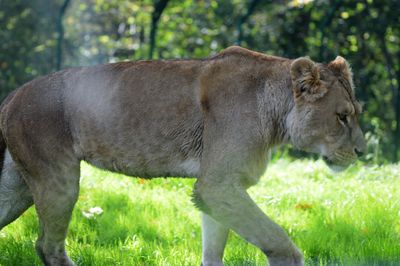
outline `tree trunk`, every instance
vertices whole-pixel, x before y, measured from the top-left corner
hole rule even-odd
[[[156,0],[154,3],[154,10],[152,14],[151,26],[150,35],[150,43],[149,54],[148,58],[152,60],[154,52],[156,45],[156,36],[158,24],[160,18],[169,1],[170,0]]]
[[[57,52],[56,69],[59,70],[61,69],[62,63],[62,46],[64,38],[64,31],[63,20],[65,13],[66,10],[70,2],[70,0],[65,0],[63,4],[60,9],[59,15],[57,23],[57,29],[58,33],[57,42]]]

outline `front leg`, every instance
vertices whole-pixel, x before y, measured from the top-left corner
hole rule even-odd
[[[202,246],[203,250],[202,259],[202,266],[223,266],[223,262],[222,262],[224,250],[229,232],[229,229],[218,222],[208,215],[202,212]]]
[[[194,197],[195,201],[200,208],[214,219],[226,227],[232,229],[249,242],[260,248],[267,256],[271,266],[298,266],[303,265],[303,258],[301,253],[289,238],[282,228],[271,220],[259,209],[246,192],[244,188],[230,184],[225,183],[215,183],[210,179],[202,179],[197,182]]]
[[[266,109],[260,108],[260,104],[265,104],[257,99],[257,87],[261,80],[252,79],[255,83],[240,82],[227,76],[216,78],[207,75],[202,81],[202,96],[201,100],[204,114],[203,147],[201,157],[200,176],[197,180],[194,191],[193,200],[198,207],[222,225],[233,230],[246,240],[260,248],[267,255],[270,266],[298,266],[303,265],[303,256],[281,227],[268,218],[254,202],[246,192],[247,188],[257,183],[259,177],[264,173],[268,157],[268,150],[276,141],[276,124],[266,120],[266,114],[259,112]]]

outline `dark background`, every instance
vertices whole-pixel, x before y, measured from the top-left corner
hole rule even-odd
[[[346,58],[352,66],[358,98],[365,104],[361,120],[368,142],[368,153],[365,160],[375,163],[399,161],[400,131],[400,1],[376,0],[355,1],[347,0],[316,1],[208,0],[146,0],[138,1],[116,0],[0,0],[0,98],[4,98],[11,90],[36,77],[64,68],[85,65],[92,65],[125,60],[183,58],[199,58],[209,56],[233,44],[275,55],[292,58],[307,55],[316,61],[327,62],[340,55]],[[289,150],[289,154],[296,154]]]

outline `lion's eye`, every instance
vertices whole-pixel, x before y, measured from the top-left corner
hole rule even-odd
[[[338,114],[338,117],[340,121],[341,122],[345,124],[347,124],[348,120],[347,119],[347,115],[345,114]]]

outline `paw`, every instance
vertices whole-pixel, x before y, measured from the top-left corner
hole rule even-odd
[[[298,249],[298,248],[293,245],[291,249],[287,252],[278,254],[272,254],[268,256],[268,261],[270,266],[303,266],[304,264],[304,259],[302,254]]]

